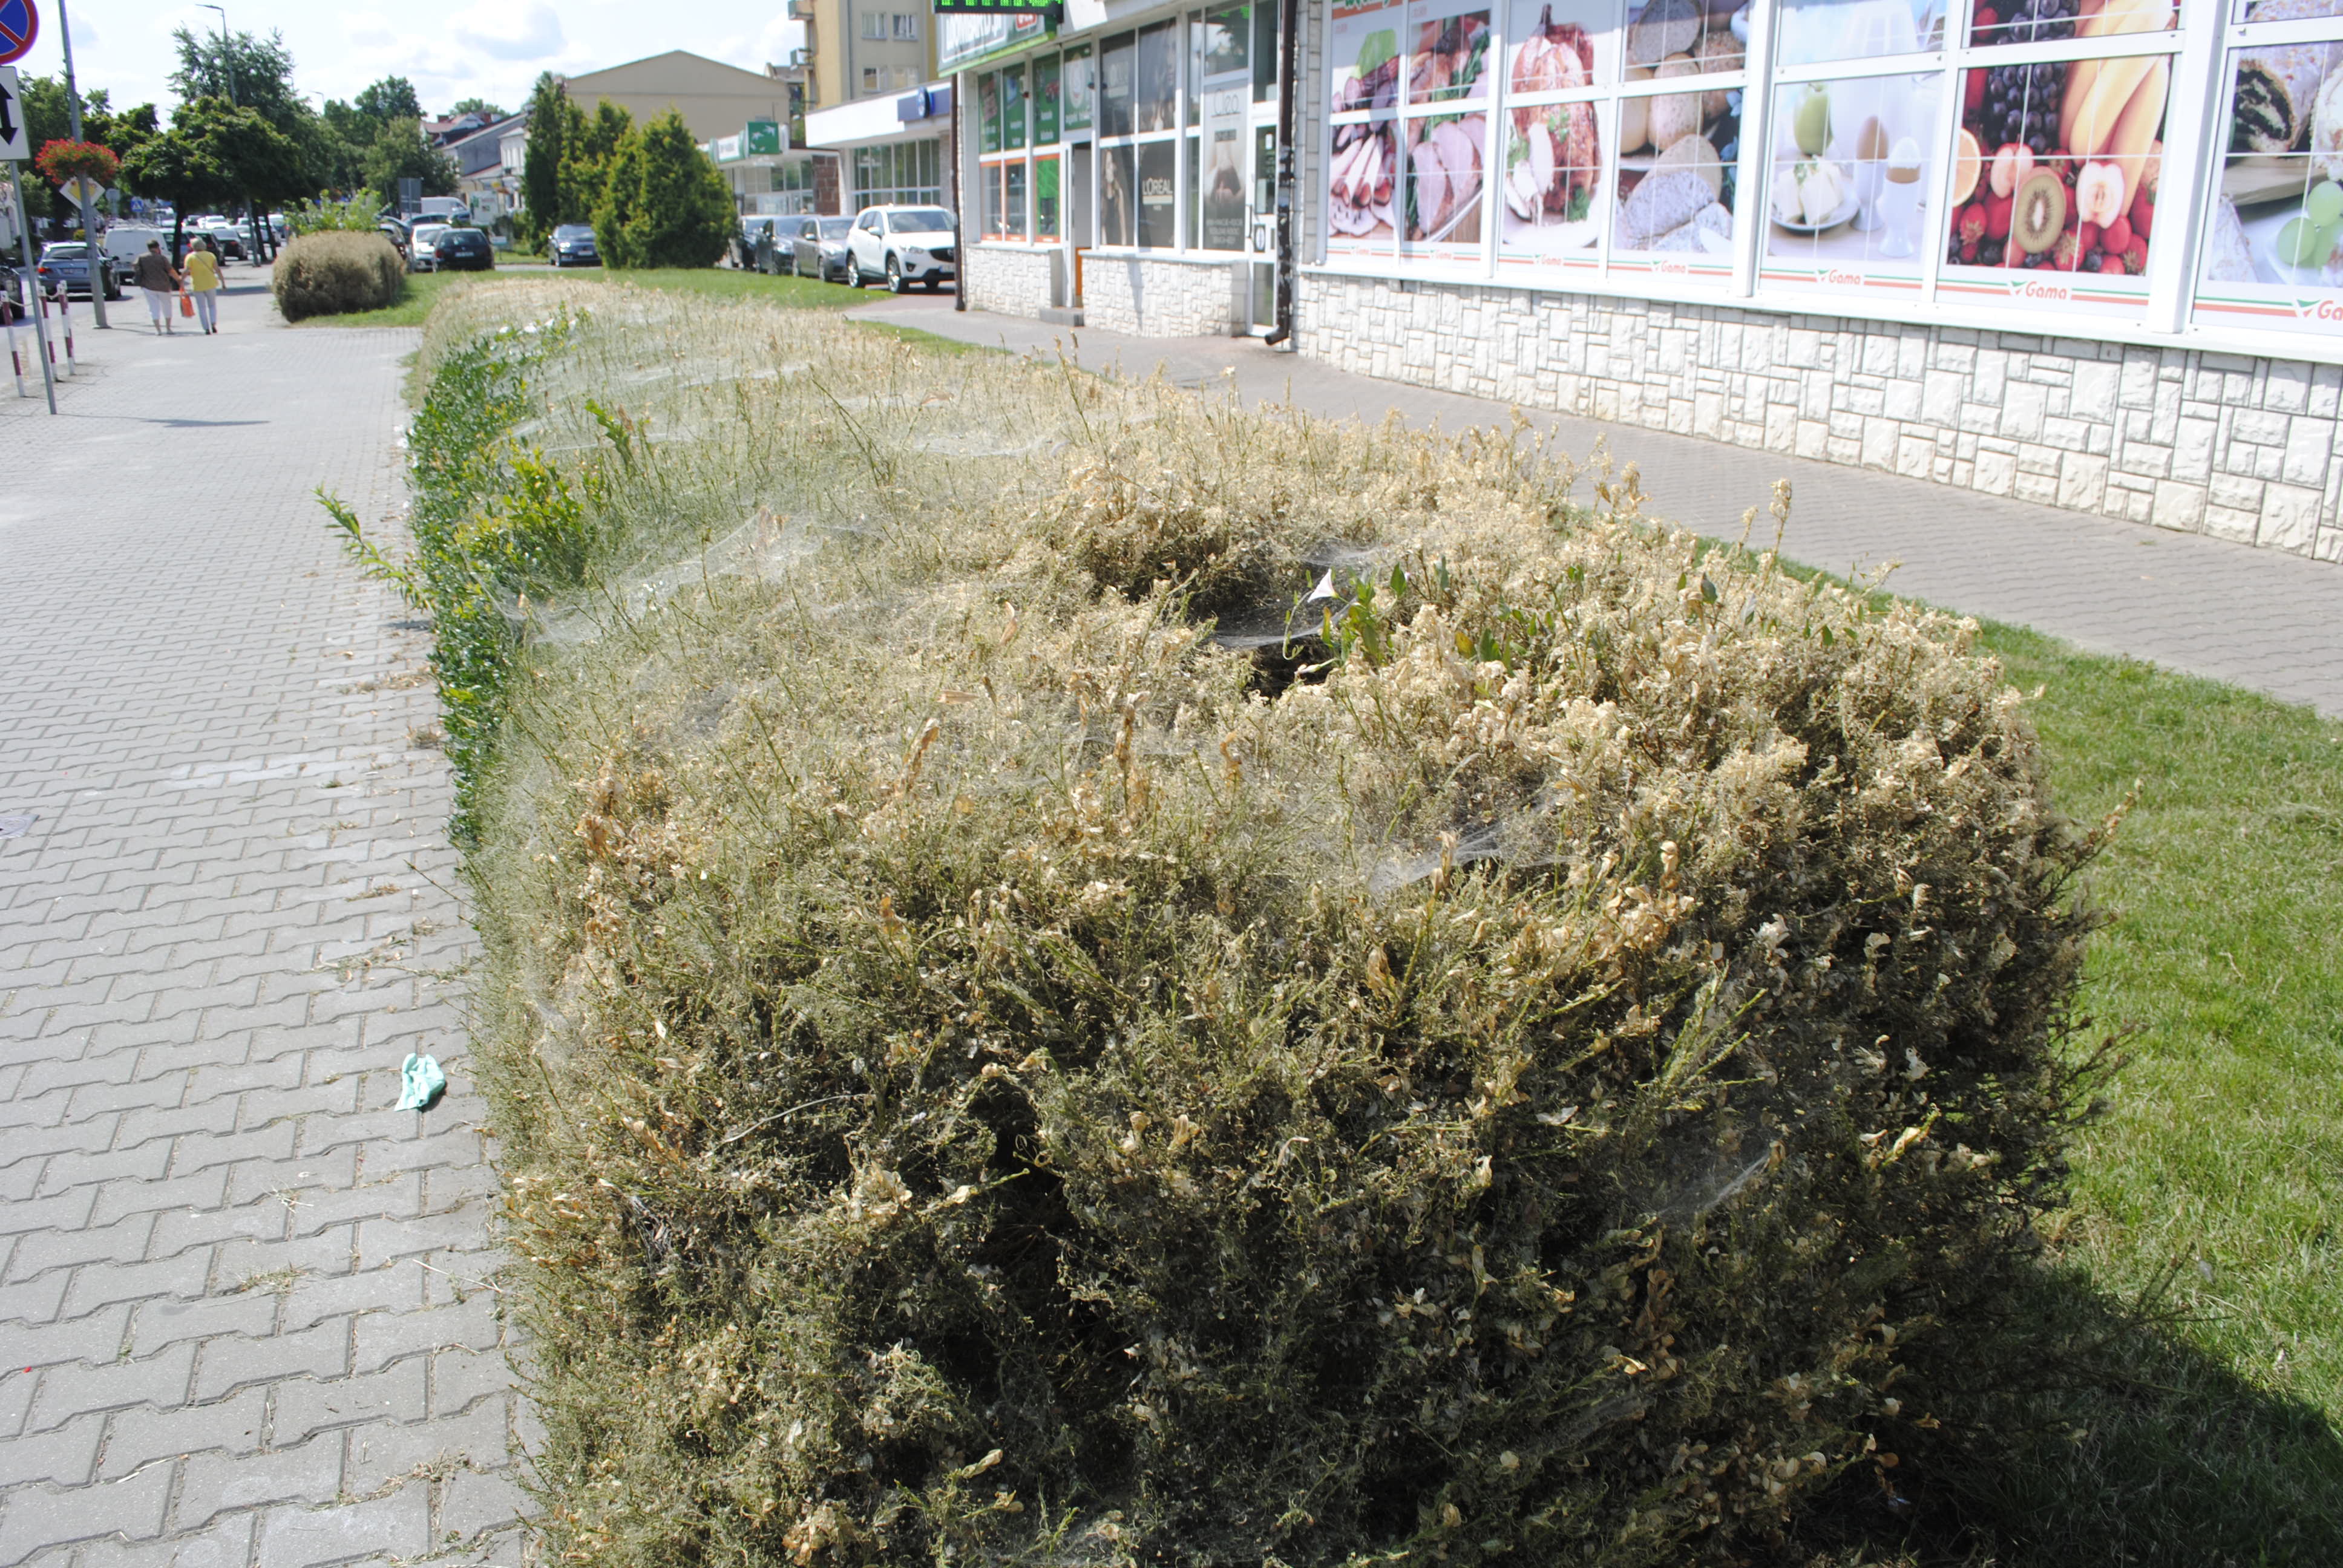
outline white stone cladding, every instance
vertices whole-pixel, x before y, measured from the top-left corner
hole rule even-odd
[[[1404,382],[1865,467],[2332,560],[2343,560],[2343,367],[2210,353],[1744,309],[1305,273],[1297,290],[1299,350],[1340,367]]]
[[[1042,308],[1051,305],[1052,251],[1021,246],[977,244],[963,246],[963,294],[970,308],[1036,319]]]
[[[1236,327],[1240,307],[1237,256],[1199,261],[1121,256],[1103,256],[1093,251],[1085,256],[1083,266],[1083,316],[1086,326],[1150,337],[1229,335]]]

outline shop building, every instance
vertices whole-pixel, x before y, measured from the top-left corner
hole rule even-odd
[[[867,206],[884,205],[951,206],[949,182],[953,92],[950,83],[935,82],[882,98],[862,99],[807,116],[808,141],[818,157],[831,160],[827,172],[817,166],[821,181],[813,212],[851,215]]]
[[[1152,335],[1272,331],[1278,321],[1281,62],[1293,61],[1290,340],[1302,354],[1348,368],[2343,560],[2343,0],[1302,0],[1291,21],[1272,4],[1200,7],[1075,0],[1052,16],[963,15],[939,0],[936,50],[962,105],[955,155],[969,304]]]

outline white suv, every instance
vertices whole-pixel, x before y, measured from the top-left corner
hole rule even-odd
[[[900,294],[914,282],[933,289],[956,277],[956,223],[950,212],[936,206],[881,206],[863,209],[857,216],[848,242],[848,280],[858,286],[883,280],[890,291]]]

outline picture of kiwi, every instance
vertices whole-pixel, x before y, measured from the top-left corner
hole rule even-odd
[[[2009,241],[2028,255],[2047,251],[2055,245],[2065,227],[2067,212],[2066,192],[2057,175],[2046,168],[2036,168],[2021,182],[2014,194]]]

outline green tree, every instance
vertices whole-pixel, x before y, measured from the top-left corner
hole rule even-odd
[[[459,116],[475,113],[483,114],[492,120],[500,120],[507,117],[507,113],[500,107],[487,100],[477,97],[469,97],[458,102],[450,111],[450,116]]]
[[[421,181],[421,195],[437,196],[456,195],[459,173],[453,160],[444,152],[430,146],[423,136],[419,120],[404,117],[387,122],[365,155],[364,182],[378,209],[397,206],[399,180],[412,177]]]
[[[420,120],[426,116],[412,82],[403,76],[393,75],[382,78],[364,88],[354,98],[352,106],[357,114],[371,121],[375,132],[391,121],[400,119]],[[369,143],[374,137],[370,135],[366,138]]]
[[[585,219],[562,209],[560,169],[566,145],[583,132],[584,116],[569,99],[560,80],[548,71],[538,77],[525,111],[529,122],[521,178],[522,218],[525,236],[531,244],[541,244],[555,226]]]
[[[621,141],[609,167],[593,217],[598,245],[608,264],[615,267],[701,267],[713,265],[739,227],[730,191],[714,165],[700,150],[677,111],[671,108]]]
[[[559,207],[563,222],[591,222],[601,203],[607,178],[621,145],[634,129],[630,111],[604,98],[590,117],[580,116],[566,136],[559,166]]]
[[[123,178],[127,187],[143,196],[170,200],[176,210],[174,240],[176,249],[188,212],[247,197],[263,206],[289,199],[302,193],[306,169],[299,146],[256,111],[229,105],[221,98],[200,98],[179,106],[169,130],[150,138],[124,161]]]
[[[312,113],[293,82],[294,60],[277,31],[263,42],[247,32],[230,35],[199,34],[183,25],[173,32],[179,64],[167,79],[183,102],[216,97],[257,113],[281,132],[291,135],[299,119]]]

